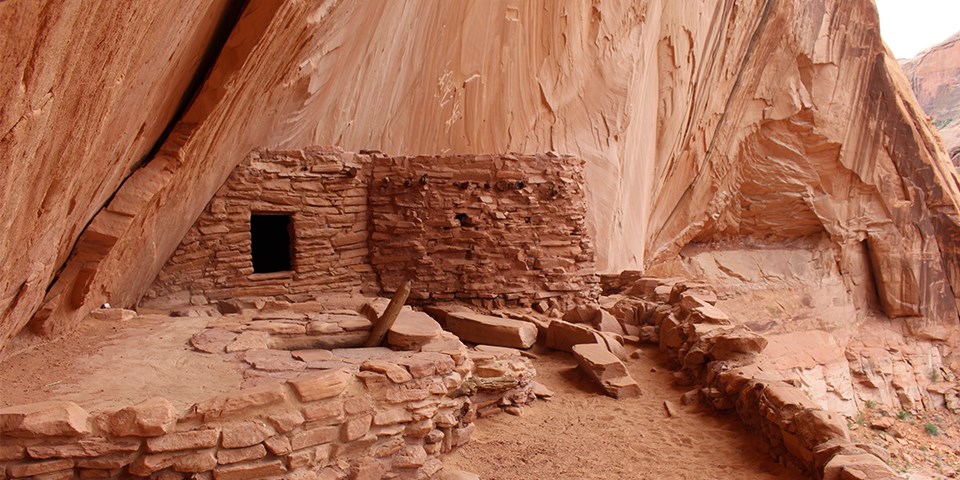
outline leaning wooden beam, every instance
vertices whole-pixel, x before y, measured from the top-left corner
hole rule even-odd
[[[398,288],[384,312],[375,322],[365,343],[365,347],[373,347],[380,346],[383,342],[389,330],[393,325],[397,317],[408,297],[411,289],[411,283],[408,279]]]

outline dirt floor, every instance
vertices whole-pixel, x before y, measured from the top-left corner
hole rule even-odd
[[[640,398],[619,400],[605,396],[576,370],[576,361],[568,354],[543,352],[535,362],[539,381],[556,393],[552,399],[527,406],[520,417],[503,414],[479,420],[471,442],[444,458],[445,465],[478,474],[482,479],[512,480],[621,479],[802,479],[802,475],[779,465],[757,449],[758,435],[746,431],[734,416],[717,416],[696,406],[682,406],[679,401],[682,390],[671,387],[671,372],[661,367],[654,357],[656,349],[647,349],[640,358],[629,360],[628,369],[644,390]],[[679,412],[678,418],[667,417],[664,400],[673,402]]]
[[[0,407],[49,400],[67,400],[75,402],[92,413],[128,406],[154,396],[165,396],[179,408],[185,408],[198,401],[223,393],[239,389],[242,378],[236,365],[222,360],[219,356],[198,353],[189,346],[188,341],[191,336],[205,327],[209,318],[170,317],[158,315],[144,315],[123,323],[88,318],[78,330],[56,340],[11,357],[0,363]]]

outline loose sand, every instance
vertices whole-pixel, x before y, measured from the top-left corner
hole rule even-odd
[[[536,402],[525,408],[519,417],[501,414],[491,418],[479,419],[471,442],[444,458],[445,465],[479,474],[482,479],[513,480],[622,479],[802,479],[802,475],[779,465],[758,450],[759,436],[755,433],[747,432],[734,415],[718,416],[699,407],[684,407],[678,400],[683,391],[671,387],[671,374],[654,359],[656,349],[648,349],[640,359],[630,359],[628,369],[644,390],[640,398],[619,400],[605,396],[576,370],[576,361],[568,354],[554,352],[543,353],[537,361],[538,381],[556,393],[552,400]],[[675,418],[667,417],[663,400],[674,402],[681,414]]]

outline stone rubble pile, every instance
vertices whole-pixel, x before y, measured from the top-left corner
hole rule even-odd
[[[637,332],[641,342],[657,344],[678,369],[674,377],[679,385],[697,386],[681,398],[685,403],[702,402],[720,411],[735,411],[745,425],[760,432],[765,441],[764,448],[782,464],[792,466],[817,478],[833,479],[848,478],[890,479],[900,478],[874,452],[874,447],[853,443],[845,419],[838,414],[821,409],[799,388],[787,382],[776,372],[763,370],[756,361],[768,342],[763,337],[734,322],[727,314],[714,306],[718,297],[710,285],[677,279],[661,279],[642,277],[636,272],[624,272],[617,276],[602,276],[601,282],[607,297],[600,300],[617,318],[628,333]]]

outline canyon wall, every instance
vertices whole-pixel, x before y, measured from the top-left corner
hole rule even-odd
[[[945,41],[922,52],[912,59],[901,61],[901,65],[912,87],[923,110],[928,113],[941,133],[955,165],[960,166],[960,80],[960,32]]]
[[[378,149],[393,155],[490,153],[555,151],[584,158],[589,221],[601,270],[633,269],[676,254],[687,244],[743,236],[767,243],[823,234],[834,245],[849,288],[856,290],[862,277],[875,277],[881,306],[888,315],[909,317],[916,334],[944,339],[957,324],[956,292],[960,292],[960,201],[957,175],[895,61],[879,37],[876,9],[870,0],[708,0],[701,2],[591,0],[335,1],[249,0],[220,49],[216,27],[237,14],[226,3],[124,6],[101,3],[11,1],[0,3],[0,23],[6,31],[2,58],[0,217],[0,340],[55,335],[76,325],[94,306],[135,304],[231,171],[252,149],[331,144],[349,150]],[[212,65],[202,61],[207,50],[220,54]],[[175,107],[193,98],[185,112]]]

